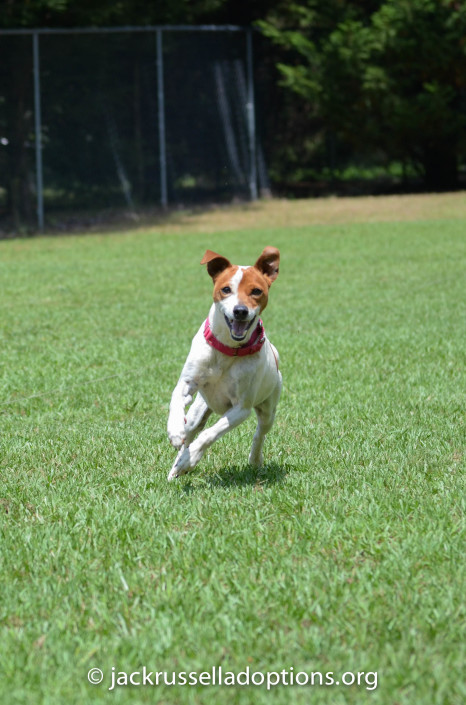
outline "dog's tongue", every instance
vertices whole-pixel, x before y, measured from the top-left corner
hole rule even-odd
[[[245,334],[247,330],[249,322],[247,321],[238,321],[234,320],[232,324],[232,331],[235,337],[240,338],[242,338]]]

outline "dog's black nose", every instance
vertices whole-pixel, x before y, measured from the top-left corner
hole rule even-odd
[[[243,321],[247,319],[249,311],[246,305],[236,305],[233,309],[233,313],[235,320],[239,321]]]

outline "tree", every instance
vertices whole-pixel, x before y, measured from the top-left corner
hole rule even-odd
[[[427,187],[446,190],[457,185],[459,159],[466,151],[466,3],[462,0],[392,0],[365,2],[353,0],[331,0],[324,4],[316,0],[308,0],[304,5],[292,5],[261,23],[262,30],[276,43],[290,52],[289,60],[279,64],[283,84],[310,103],[329,129],[358,149],[368,152],[383,149],[389,159],[408,161],[421,168]]]
[[[26,3],[22,0],[8,0],[0,16],[0,28],[35,27],[74,27],[85,26],[142,25],[172,23],[181,23],[188,24],[198,21],[219,10],[226,0],[158,0],[121,0],[117,3],[112,0],[54,0],[30,0]]]

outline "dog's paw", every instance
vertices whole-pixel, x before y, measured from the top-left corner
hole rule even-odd
[[[262,452],[256,453],[258,452],[251,451],[251,452],[248,459],[249,465],[256,468],[260,468],[264,465]]]
[[[177,455],[174,463],[168,475],[167,480],[171,481],[185,473],[178,472],[178,464],[185,450],[184,446],[182,446]]]
[[[170,442],[173,447],[179,450],[183,445],[186,439],[186,434],[185,425],[186,421],[185,417],[181,423],[172,418],[169,418],[167,429],[168,437]]]
[[[169,436],[169,440],[171,444],[175,449],[179,450],[183,445],[185,441],[185,435],[177,434],[173,434],[169,433],[168,436]]]
[[[186,448],[181,449],[168,475],[168,481],[171,481],[185,474],[195,467],[202,457],[203,451],[194,443]]]

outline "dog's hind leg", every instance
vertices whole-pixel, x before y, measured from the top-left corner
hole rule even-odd
[[[261,467],[263,464],[263,457],[262,450],[265,437],[272,427],[274,422],[276,410],[281,390],[281,384],[274,393],[262,404],[255,409],[258,421],[257,427],[253,439],[251,449],[249,456],[249,464],[256,467]]]
[[[266,415],[256,408],[256,411],[258,422],[252,443],[251,450],[249,456],[249,464],[255,467],[261,467],[263,464],[263,457],[262,450],[265,437],[268,432],[272,427],[274,420],[275,412]]]

